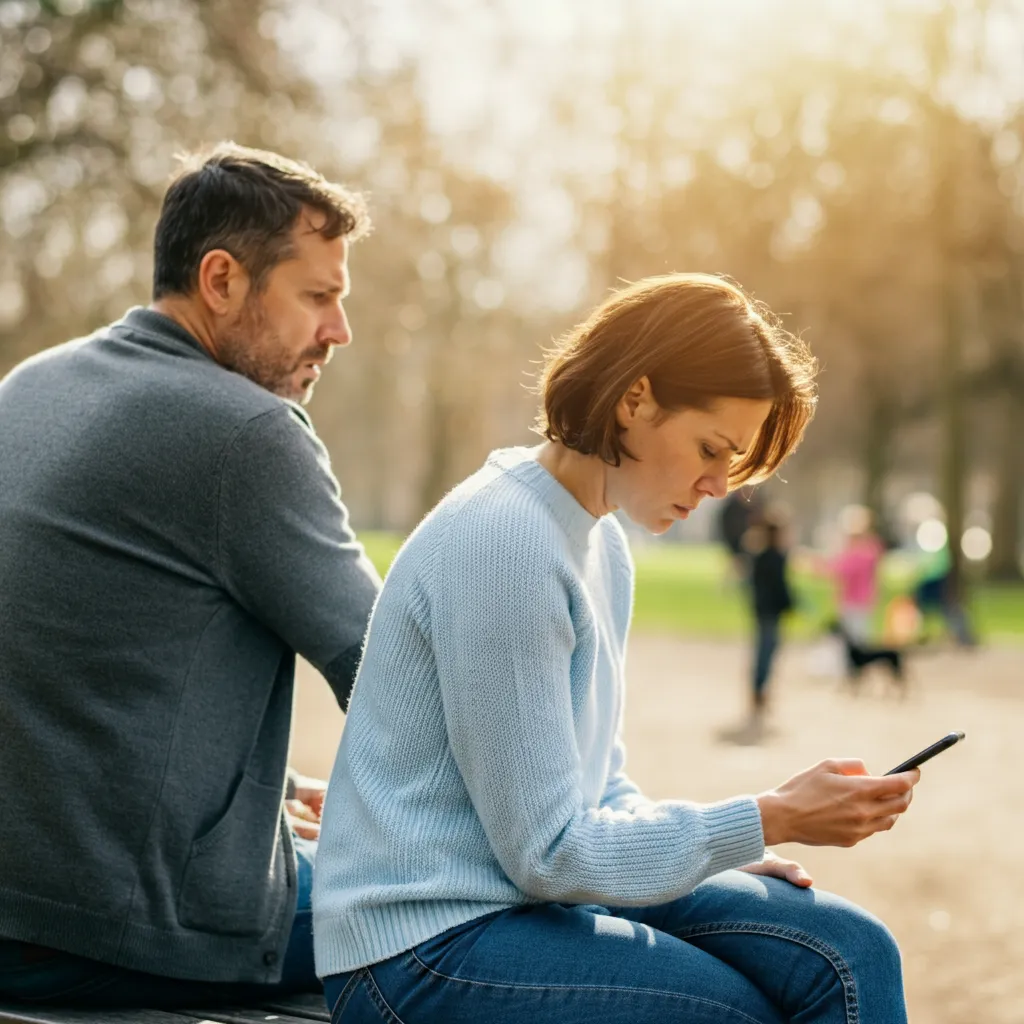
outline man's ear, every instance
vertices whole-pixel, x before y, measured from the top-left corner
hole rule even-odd
[[[639,420],[653,420],[657,414],[658,408],[648,377],[644,376],[633,383],[616,405],[616,418],[620,427],[627,429]]]
[[[200,298],[213,314],[221,317],[232,316],[240,309],[249,291],[249,278],[247,273],[238,261],[228,252],[222,249],[212,249],[204,255],[199,266],[197,288]]]

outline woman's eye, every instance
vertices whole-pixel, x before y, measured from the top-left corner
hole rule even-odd
[[[710,460],[716,458],[716,452],[712,449],[706,443],[701,445],[701,453],[704,458]]]

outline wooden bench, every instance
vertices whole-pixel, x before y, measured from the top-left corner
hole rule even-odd
[[[330,1016],[322,996],[311,994],[263,1003],[256,1007],[225,1007],[209,1009],[167,1010],[144,1009],[136,1010],[80,1010],[51,1007],[40,1007],[0,1002],[0,1024],[306,1024],[310,1021],[329,1022]]]

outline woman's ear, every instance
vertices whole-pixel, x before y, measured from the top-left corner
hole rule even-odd
[[[643,376],[633,383],[617,404],[616,411],[617,424],[623,429],[627,429],[639,421],[652,421],[656,418],[659,408],[653,394],[648,376]]]

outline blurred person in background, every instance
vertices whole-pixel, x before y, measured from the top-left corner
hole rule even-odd
[[[761,498],[756,488],[743,487],[727,495],[720,506],[716,523],[718,537],[726,549],[729,560],[728,564],[727,581],[744,583],[748,580],[749,570],[748,552],[744,549],[744,537],[750,528],[760,521],[761,511]]]
[[[878,573],[884,550],[884,545],[873,529],[871,512],[865,507],[856,505],[845,508],[840,517],[844,540],[842,548],[833,558],[816,560],[817,570],[835,580],[838,619],[844,635],[851,642],[862,645],[869,644],[872,634],[873,620],[879,596]]]
[[[0,752],[0,996],[88,1005],[193,1004],[320,987],[313,969],[309,900],[324,783],[286,775],[296,651],[322,671],[345,708],[380,580],[352,532],[327,453],[303,408],[334,349],[352,339],[343,304],[349,289],[348,248],[368,227],[363,200],[306,167],[273,154],[225,144],[188,162],[166,193],[156,231],[153,302],[89,336],[42,352],[16,368],[0,385],[0,704],[4,716]],[[286,794],[297,818],[282,813]]]
[[[417,1024],[702,1021],[905,1024],[900,952],[882,923],[840,897],[807,889],[812,880],[798,864],[766,856],[766,845],[782,842],[848,846],[892,825],[908,806],[918,772],[872,778],[860,760],[822,761],[774,789],[709,804],[647,798],[628,777],[623,739],[625,660],[635,569],[616,509],[653,534],[662,534],[705,499],[771,475],[798,443],[815,406],[814,361],[806,347],[732,285],[712,276],[681,274],[643,280],[610,297],[551,354],[542,378],[542,445],[496,451],[420,523],[394,561],[377,606],[327,797],[314,888],[316,958],[335,1024],[376,1024],[385,1018]]]
[[[956,590],[951,573],[952,563],[948,540],[934,552],[923,552],[913,593],[913,601],[920,615],[921,633],[918,640],[925,643],[928,638],[923,629],[929,612],[938,612],[949,634],[959,646],[969,648],[977,645],[977,639],[961,596]]]
[[[748,531],[744,543],[750,558],[750,592],[755,624],[755,643],[752,678],[750,718],[745,733],[754,742],[764,734],[768,700],[768,689],[775,657],[781,638],[782,618],[795,607],[788,576],[788,559],[784,525],[780,515],[767,514],[762,523]]]

